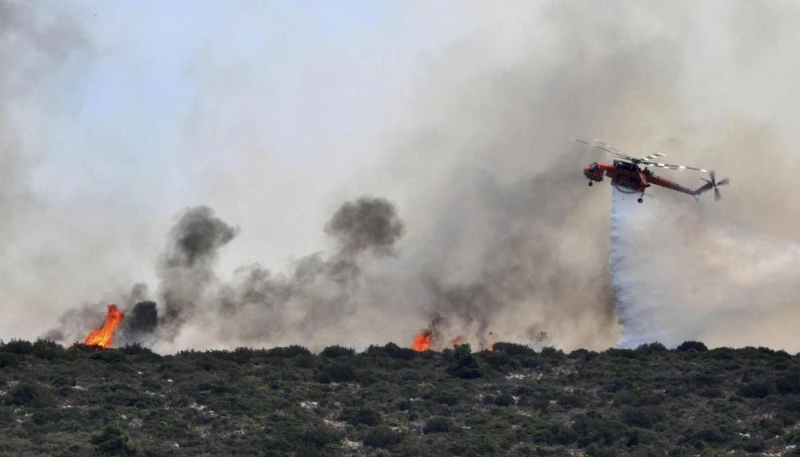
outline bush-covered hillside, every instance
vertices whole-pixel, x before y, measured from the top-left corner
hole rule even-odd
[[[671,351],[656,343],[635,350],[579,351],[566,354],[548,347],[538,353],[525,346],[497,343],[494,352],[472,353],[468,345],[445,351],[419,353],[390,344],[358,353],[343,347],[329,347],[316,356],[303,347],[182,353],[165,357],[138,346],[107,350],[78,346],[68,349],[45,341],[0,343],[0,456],[82,456],[105,455],[178,456],[272,456],[375,455],[432,456],[637,455],[800,455],[800,357],[761,348],[707,350],[701,343],[688,342]]]

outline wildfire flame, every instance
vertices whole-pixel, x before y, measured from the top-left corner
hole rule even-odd
[[[491,352],[494,351],[494,343],[495,345],[494,336],[495,336],[494,332],[489,332],[489,337],[491,342],[487,350]]]
[[[454,348],[458,346],[462,343],[463,339],[463,336],[459,336],[452,340],[452,343],[454,347]]]
[[[88,346],[99,346],[105,349],[113,345],[113,333],[124,317],[124,314],[113,304],[108,306],[108,311],[106,319],[102,327],[94,329],[93,331],[88,334],[84,340],[84,344]]]
[[[413,344],[412,349],[419,352],[423,352],[429,350],[430,346],[433,336],[433,330],[426,330],[416,336]]]

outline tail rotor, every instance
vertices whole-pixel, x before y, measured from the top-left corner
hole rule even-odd
[[[716,180],[715,174],[715,170],[711,170],[709,173],[710,180],[703,180],[710,184],[710,189],[714,189],[715,201],[718,201],[722,199],[722,195],[718,188],[719,186],[730,185],[730,179],[726,177],[718,182]]]

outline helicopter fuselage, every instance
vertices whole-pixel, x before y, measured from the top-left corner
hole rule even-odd
[[[603,181],[605,175],[610,178],[612,185],[622,192],[629,193],[641,193],[650,186],[648,179],[653,174],[648,170],[642,170],[636,165],[628,162],[620,161],[614,161],[613,165],[606,164],[601,162],[595,162],[584,168],[584,175],[592,181],[597,182]]]
[[[658,176],[646,168],[642,169],[636,164],[620,160],[615,160],[612,165],[601,162],[594,162],[584,168],[584,176],[590,180],[590,185],[594,182],[602,182],[605,176],[610,179],[613,186],[624,193],[642,193],[653,184],[693,196],[696,196],[710,188],[708,184],[696,190],[689,189],[676,183]]]

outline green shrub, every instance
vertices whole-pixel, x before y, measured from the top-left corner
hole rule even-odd
[[[800,370],[794,370],[796,371],[779,376],[776,381],[777,390],[781,395],[800,394]]]
[[[746,398],[750,398],[759,399],[764,398],[775,393],[775,388],[772,383],[764,382],[750,382],[742,385],[738,391],[739,395]]]
[[[461,344],[454,351],[453,361],[448,369],[448,373],[452,376],[463,379],[475,379],[483,376],[483,369],[477,358],[472,354],[470,344]]]
[[[279,347],[273,348],[267,351],[266,357],[277,358],[293,358],[299,356],[305,356],[312,355],[311,351],[304,347],[297,345],[291,345],[287,347]]]
[[[614,419],[605,418],[591,411],[589,413],[579,416],[573,423],[570,428],[576,433],[579,446],[583,447],[593,443],[603,444],[607,446],[612,444],[623,436],[627,430],[625,425]]]
[[[320,355],[327,358],[350,357],[355,355],[355,350],[351,348],[347,348],[335,345],[324,348]]]
[[[423,429],[423,433],[427,434],[438,433],[447,433],[455,429],[455,425],[451,419],[444,417],[433,417],[427,421]]]
[[[452,392],[443,392],[439,391],[431,398],[439,404],[444,404],[450,406],[454,406],[458,404],[460,397],[456,393]]]
[[[622,417],[624,422],[629,426],[647,429],[651,428],[660,421],[664,419],[665,415],[659,407],[651,407],[645,406],[643,407],[624,407],[622,410]]]
[[[495,352],[499,353],[503,353],[509,356],[535,356],[536,354],[535,350],[527,346],[521,344],[500,342],[494,344],[493,348]]]
[[[500,395],[494,400],[494,404],[500,406],[506,407],[507,406],[511,406],[515,404],[515,399],[510,394],[506,393]]]
[[[561,406],[565,408],[583,408],[588,404],[585,400],[579,396],[573,393],[565,393],[557,396],[557,403]]]
[[[45,360],[55,360],[64,356],[64,348],[60,345],[52,341],[50,341],[39,338],[32,345],[31,352],[34,357]]]
[[[564,354],[562,350],[553,347],[547,346],[543,348],[540,353],[540,356],[544,358],[556,360],[562,360],[566,359],[566,355]]]
[[[561,424],[552,424],[550,430],[547,443],[550,444],[558,444],[566,446],[573,444],[578,440],[579,434],[571,428]]]
[[[591,361],[599,355],[596,351],[590,351],[586,349],[577,349],[573,351],[568,355],[568,359],[582,359],[585,361]]]
[[[312,444],[306,443],[302,443],[298,445],[293,457],[327,457],[328,455],[325,451]],[[266,455],[273,455],[277,457],[285,454],[276,452],[277,453]]]
[[[340,362],[335,362],[324,367],[318,371],[315,377],[316,381],[322,383],[328,383],[335,382],[339,383],[344,382],[351,382],[356,380],[357,376],[356,371],[351,364]]]
[[[312,445],[319,449],[323,449],[329,445],[338,442],[343,438],[344,434],[339,431],[323,425],[313,426],[306,429],[306,431],[302,439],[305,444]]]
[[[687,341],[677,346],[676,351],[679,352],[704,352],[709,350],[706,345],[701,342],[693,341]]]
[[[412,360],[416,358],[419,353],[410,348],[401,348],[399,347],[389,352],[389,356],[394,359],[405,360]]]
[[[394,446],[401,443],[404,438],[403,434],[393,431],[391,428],[384,426],[378,427],[370,427],[364,434],[362,440],[364,445],[377,448],[386,448]]]
[[[98,351],[90,355],[90,359],[100,361],[104,363],[113,364],[118,363],[122,363],[127,361],[125,353],[114,349],[104,350]]]
[[[375,426],[380,424],[382,420],[380,413],[372,408],[362,407],[357,409],[351,408],[347,408],[342,411],[339,417],[343,421],[355,426],[360,425]]]
[[[10,353],[0,353],[0,368],[13,368],[17,367],[19,363],[18,356]]]
[[[386,350],[384,346],[370,345],[364,352],[365,355],[371,357],[384,357],[389,355],[389,351]]]
[[[0,346],[0,351],[7,353],[19,355],[30,355],[33,351],[33,344],[28,341],[13,339],[4,345]]]
[[[658,342],[649,343],[640,345],[636,350],[637,353],[648,354],[661,353],[665,353],[669,350],[662,344]]]
[[[616,457],[617,453],[613,448],[601,447],[596,444],[592,444],[586,448],[586,455],[590,457]]]
[[[138,449],[131,439],[127,432],[114,425],[109,424],[101,432],[91,437],[90,442],[94,447],[96,452],[101,455],[118,456],[133,456],[138,453]]]
[[[635,350],[629,349],[611,348],[607,350],[606,349],[605,354],[609,357],[613,358],[626,359],[632,359],[636,358],[637,353],[633,351]]]
[[[726,444],[733,440],[735,435],[732,431],[726,428],[711,426],[713,427],[705,427],[695,431],[694,426],[690,431],[690,432],[684,440],[685,441],[692,444],[696,449],[698,443],[705,443],[715,445],[721,445]]]
[[[34,383],[26,382],[21,382],[10,389],[7,395],[7,400],[8,404],[17,406],[48,407],[54,405],[54,397],[50,391],[45,388]]]
[[[767,446],[763,438],[757,437],[752,437],[749,439],[743,440],[741,445],[742,449],[749,453],[754,453],[761,452],[767,449]]]

